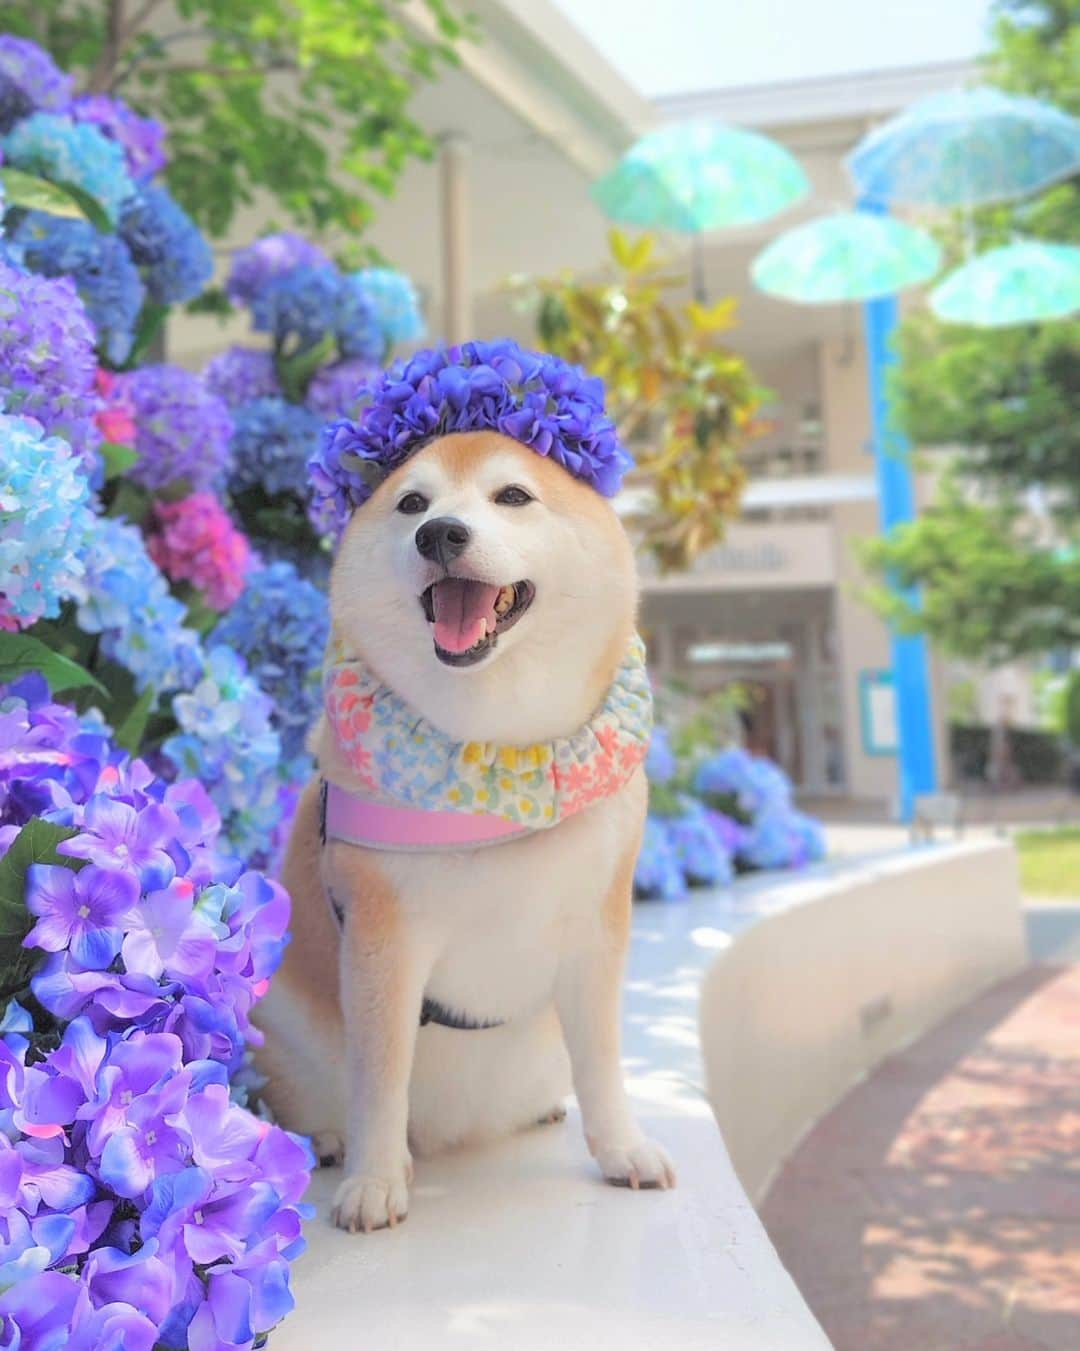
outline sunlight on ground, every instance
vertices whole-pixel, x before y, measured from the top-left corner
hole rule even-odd
[[[1025,896],[1066,898],[1080,900],[1080,827],[1064,827],[1056,829],[1019,832],[1016,841],[1020,862],[1022,889]]]

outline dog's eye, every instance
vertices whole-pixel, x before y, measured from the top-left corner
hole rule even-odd
[[[523,506],[534,500],[530,493],[517,485],[511,485],[501,489],[494,499],[495,503],[499,505],[516,506]]]
[[[420,514],[427,510],[429,502],[423,495],[417,492],[409,492],[403,496],[397,505],[397,512],[410,515]]]

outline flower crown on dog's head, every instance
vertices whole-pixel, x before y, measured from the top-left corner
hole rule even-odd
[[[604,383],[553,355],[528,351],[508,339],[421,351],[376,376],[360,393],[362,407],[354,418],[340,418],[324,428],[320,447],[308,462],[315,490],[314,515],[321,526],[343,528],[352,510],[366,502],[383,478],[431,440],[450,433],[494,429],[548,457],[607,497],[614,496],[632,460],[619,440],[614,423],[604,412]]]

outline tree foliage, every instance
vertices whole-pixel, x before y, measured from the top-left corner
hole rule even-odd
[[[291,221],[318,232],[337,227],[355,236],[372,218],[372,194],[389,195],[408,159],[432,154],[431,141],[409,112],[414,90],[454,57],[454,43],[472,31],[447,0],[423,0],[439,35],[431,41],[408,25],[401,0],[172,0],[79,0],[36,0],[32,3],[0,4],[0,29],[30,37],[48,47],[63,67],[77,73],[84,89],[119,94],[141,114],[156,117],[169,127],[169,184],[176,196],[206,231],[223,236],[238,209],[267,194]]]
[[[896,421],[918,445],[952,449],[950,485],[933,509],[883,543],[875,542],[864,553],[877,572],[922,589],[922,611],[880,586],[871,595],[878,609],[910,630],[923,629],[947,651],[970,658],[1001,661],[1080,643],[1080,570],[1074,560],[1080,529],[1080,320],[994,329],[947,325],[919,312],[902,324],[892,392]],[[1074,113],[1080,112],[1080,0],[999,0],[994,48],[986,64],[990,79],[1015,92],[1043,97]],[[1080,242],[1080,181],[1075,177],[1033,198],[957,217],[946,231],[945,245],[954,263],[962,260],[972,235],[982,249],[1019,235],[1062,242]],[[1048,516],[1035,531],[1025,515],[1022,494],[1037,486]]]
[[[627,480],[630,489],[642,489],[643,510],[634,522],[662,568],[682,568],[723,537],[725,521],[736,513],[746,474],[740,452],[755,433],[755,416],[764,395],[744,359],[721,342],[720,335],[735,324],[735,301],[722,300],[710,307],[674,298],[686,281],[655,256],[655,240],[647,234],[632,241],[619,230],[611,231],[612,276],[594,283],[563,275],[520,284],[535,303],[539,338],[546,348],[581,365],[605,381],[610,410],[623,440],[634,449],[637,467]]]

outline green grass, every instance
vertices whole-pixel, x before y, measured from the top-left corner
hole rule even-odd
[[[1022,891],[1027,896],[1064,898],[1080,900],[1080,827],[1062,827],[1053,829],[1024,831],[1015,836],[1019,854]]]

